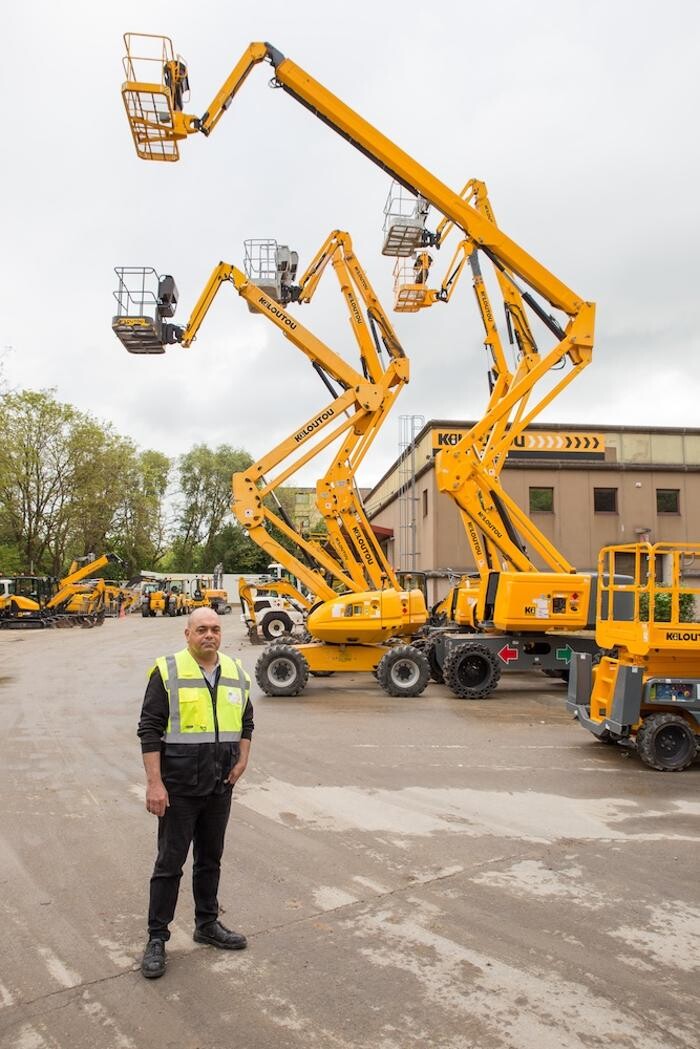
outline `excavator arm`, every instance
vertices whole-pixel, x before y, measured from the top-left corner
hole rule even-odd
[[[101,555],[99,558],[81,559],[85,562],[81,565],[77,560],[73,561],[66,576],[59,581],[59,588],[70,584],[79,582],[104,568],[109,564],[117,564],[122,567],[121,559],[115,554],[110,553]]]

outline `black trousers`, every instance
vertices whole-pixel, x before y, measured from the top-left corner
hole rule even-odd
[[[149,936],[168,940],[170,935],[168,927],[174,917],[182,871],[191,843],[193,844],[193,892],[195,907],[195,924],[198,929],[217,919],[219,911],[217,895],[220,877],[220,869],[226,829],[230,813],[232,791],[228,788],[223,792],[198,797],[170,795],[168,808],[158,822],[158,852],[151,881],[148,923]]]

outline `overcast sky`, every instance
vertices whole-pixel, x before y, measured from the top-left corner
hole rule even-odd
[[[700,426],[700,363],[698,327],[700,136],[698,131],[700,8],[689,0],[602,2],[561,0],[417,3],[232,2],[36,0],[30,5],[3,5],[3,100],[0,283],[0,350],[5,380],[13,389],[55,387],[59,397],[108,421],[139,444],[177,456],[197,442],[230,443],[260,456],[325,403],[326,393],[304,358],[229,288],[223,288],[192,349],[171,348],[165,356],[138,357],[127,354],[111,332],[115,265],[149,265],[174,275],[181,295],[177,319],[184,324],[212,268],[220,259],[242,265],[244,238],[270,236],[298,250],[302,270],[331,228],[346,229],[383,303],[390,306],[392,261],[380,255],[387,176],[283,92],[269,91],[270,66],[257,67],[209,140],[197,134],[182,145],[179,164],[149,164],[136,158],[121,100],[123,32],[167,33],[190,67],[190,112],[201,114],[249,42],[267,39],[457,191],[470,176],[486,180],[500,227],[582,297],[598,303],[594,364],[548,409],[543,422]],[[479,417],[487,398],[483,334],[466,279],[449,302],[416,315],[393,315],[413,373],[358,480],[370,486],[397,455],[399,413],[458,419]],[[329,271],[326,289],[299,319],[340,352],[355,355],[347,321]],[[438,277],[448,261],[444,250],[435,265]]]

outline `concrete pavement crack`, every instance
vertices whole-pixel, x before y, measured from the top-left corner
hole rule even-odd
[[[248,934],[249,938],[293,927],[325,916],[334,915],[355,907],[359,907],[400,895],[417,888],[424,887],[462,875],[505,860],[516,862],[530,857],[535,851],[531,849],[525,852],[492,857],[470,867],[436,874],[433,878],[424,879],[415,879],[405,885],[398,886],[385,892],[366,897],[362,897],[334,907],[322,910],[257,930]]]
[[[87,988],[94,987],[120,979],[129,974],[139,971],[139,966],[135,964],[134,968],[124,970],[111,976],[102,977],[98,979],[84,981],[71,987],[49,992],[32,999],[17,1002],[5,1009],[0,1017],[0,1031],[5,1030],[17,1023],[23,1023],[36,1016],[61,1010],[76,1001]],[[21,1015],[18,1019],[13,1019],[13,1015],[20,1011],[24,1014],[26,1010],[30,1011],[28,1015]],[[49,1009],[40,1007],[46,1004],[51,1005]],[[4,1021],[10,1021],[7,1025]]]

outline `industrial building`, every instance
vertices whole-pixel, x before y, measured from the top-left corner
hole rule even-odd
[[[700,429],[690,428],[541,424],[516,439],[501,476],[505,490],[531,517],[539,528],[579,570],[595,570],[599,548],[608,544],[647,541],[694,541],[700,530]],[[435,456],[441,447],[454,446],[471,427],[473,422],[428,420],[365,499],[369,518],[389,557],[399,570],[428,572],[429,599],[436,600],[447,591],[451,575],[475,571],[458,508],[451,498],[436,488]]]

